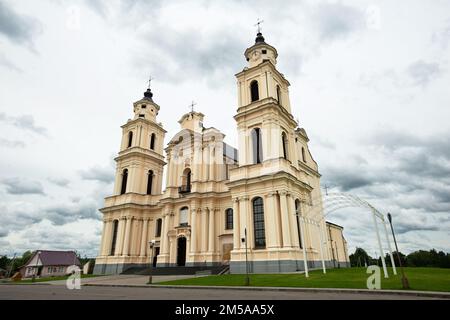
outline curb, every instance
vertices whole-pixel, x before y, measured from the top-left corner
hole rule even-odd
[[[142,285],[98,284],[85,284],[83,286],[111,287],[146,288],[155,288],[178,289],[201,289],[205,290],[209,289],[228,290],[243,290],[266,291],[273,291],[278,292],[282,291],[289,292],[332,293],[344,293],[367,294],[378,294],[380,295],[389,294],[406,296],[425,297],[429,297],[445,299],[450,299],[450,293],[441,292],[413,291],[389,290],[376,290],[362,289],[330,288],[300,288],[278,287],[263,287],[221,286],[205,286],[159,285]]]

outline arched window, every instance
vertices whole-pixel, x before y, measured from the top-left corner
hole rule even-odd
[[[182,180],[182,184],[179,188],[179,192],[182,193],[187,193],[191,192],[191,172],[190,168],[186,168],[183,173]]]
[[[128,147],[129,149],[132,145],[133,139],[133,133],[131,130],[128,134]]]
[[[115,253],[116,243],[117,242],[118,224],[118,220],[114,220],[113,223],[112,240],[110,254],[112,257]]]
[[[306,163],[305,150],[302,146],[302,158],[303,162],[305,162]]]
[[[282,139],[283,155],[284,159],[288,160],[288,148],[287,137],[285,132],[283,132],[282,135]]]
[[[187,226],[188,224],[188,207],[184,207],[180,209],[180,215],[179,220],[180,226]]]
[[[252,130],[252,138],[253,158],[253,163],[256,164],[260,164],[262,161],[262,143],[261,130],[258,128],[256,128]]]
[[[263,199],[259,197],[254,199],[252,203],[253,205],[253,215],[254,231],[255,247],[256,249],[261,248],[265,248],[266,244],[265,233],[264,210]]]
[[[150,139],[150,149],[153,150],[155,149],[155,145],[156,135],[153,133],[152,132]]]
[[[251,82],[250,86],[251,98],[251,102],[258,101],[259,99],[259,89],[258,82],[255,80]]]
[[[121,193],[121,194],[125,194],[127,189],[128,170],[129,169],[124,169],[126,170],[123,170],[122,178]]]
[[[147,190],[147,195],[151,195],[152,193],[153,178],[154,174],[152,170],[151,169],[148,173],[148,177]]]
[[[300,202],[297,198],[295,201],[295,205],[296,221],[297,229],[298,233],[299,247],[302,248],[301,231],[299,217],[301,216],[300,207]]]
[[[162,229],[162,219],[157,219],[156,224],[155,237],[161,237]]]
[[[230,208],[225,211],[225,228],[226,230],[230,230],[233,229],[233,209]]]
[[[279,85],[278,84],[276,88],[277,92],[277,97],[278,103],[280,106],[282,102],[281,101],[281,90]]]

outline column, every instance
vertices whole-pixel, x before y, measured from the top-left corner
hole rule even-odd
[[[122,254],[123,255],[128,256],[130,253],[130,243],[131,229],[132,217],[127,217],[126,222],[125,234],[124,243],[124,248]]]
[[[197,212],[195,208],[193,209],[191,209],[191,253],[194,253],[194,255],[197,251],[197,218],[196,220]]]
[[[119,218],[118,232],[117,247],[115,251],[115,255],[117,256],[121,256],[123,251],[124,238],[125,228],[125,224],[126,218],[124,217]]]
[[[236,250],[240,249],[240,243],[241,245],[240,236],[240,231],[239,210],[239,200],[240,199],[236,198],[233,201],[233,244],[234,250]]]
[[[213,145],[212,144],[209,148],[209,180],[215,180],[214,166],[215,158],[215,154],[214,156],[215,149]]]
[[[148,231],[148,227],[149,219],[147,218],[145,218],[143,222],[143,229],[141,239],[140,252],[140,256],[143,257],[146,255],[146,249],[149,245],[147,241]]]
[[[266,218],[266,228],[268,236],[267,239],[267,248],[274,248],[279,247],[278,240],[277,242],[278,237],[278,233],[276,221],[275,217],[276,217],[275,197],[276,193],[270,193],[266,195],[266,202],[265,209],[267,207],[265,216]]]
[[[246,204],[246,210],[247,214],[246,218],[247,228],[247,234],[248,248],[253,248],[255,244],[254,239],[254,233],[253,216],[253,212],[252,203],[249,199],[250,198],[245,198]]]
[[[167,255],[168,255],[169,246],[168,231],[169,217],[169,213],[166,213],[164,217],[164,221],[163,222],[161,238],[162,242],[162,254]]]
[[[107,235],[107,231],[109,224],[110,223],[106,220],[103,220],[103,226],[101,240],[100,249],[100,253],[99,251],[100,256],[102,256],[106,255],[105,252],[106,251],[105,249],[106,243],[105,245]]]
[[[202,252],[207,252],[208,245],[208,215],[210,210],[209,208],[205,208],[202,212],[201,229],[202,227],[202,242],[201,244]]]
[[[291,239],[289,223],[289,215],[287,203],[287,193],[283,191],[284,192],[280,192],[281,215],[282,229],[283,248],[284,247],[291,247]]]
[[[210,209],[209,212],[209,228],[208,251],[210,253],[214,253],[215,249],[215,235],[214,212],[217,210],[215,209]]]
[[[246,216],[247,216],[246,206],[246,202],[248,198],[240,198],[239,203],[239,222],[238,222],[240,225],[240,236],[239,234],[240,239],[244,238],[245,233],[244,232],[244,231],[247,226]]]

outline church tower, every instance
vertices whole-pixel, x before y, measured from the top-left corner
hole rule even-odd
[[[99,257],[98,255],[96,262],[96,272],[101,274],[118,273],[132,266],[148,266],[150,254],[148,241],[154,239],[154,231],[158,228],[157,223],[160,213],[158,206],[162,193],[162,186],[163,168],[165,164],[163,152],[165,131],[161,124],[156,121],[160,106],[153,101],[153,94],[149,86],[143,98],[133,104],[134,119],[130,119],[122,127],[122,139],[119,153],[115,160],[117,164],[116,169],[114,189],[113,195],[105,199],[105,207],[99,210],[103,213],[104,224]]]
[[[302,222],[298,217],[302,211],[307,211],[308,199],[319,198],[320,192],[320,177],[316,164],[310,155],[307,144],[308,140],[305,130],[299,128],[291,113],[289,94],[290,82],[276,69],[278,54],[277,50],[267,43],[259,29],[254,45],[244,51],[248,65],[236,75],[238,91],[238,109],[235,118],[238,130],[239,149],[239,167],[231,170],[229,186],[234,206],[233,210],[235,223],[233,247],[230,265],[232,274],[245,272],[245,244],[242,239],[247,239],[247,246],[253,272],[287,272],[301,270],[303,265],[302,244],[313,250],[319,246],[314,234],[304,235]],[[308,260],[316,258],[313,254],[308,254]]]

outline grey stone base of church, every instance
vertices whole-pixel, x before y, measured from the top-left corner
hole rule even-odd
[[[95,264],[93,274],[96,275],[119,274],[127,270],[128,269],[137,267],[138,268],[147,268],[151,265],[147,264]]]
[[[249,261],[248,263],[249,273],[287,273],[291,272],[304,271],[304,260],[280,260],[276,261],[270,260],[268,261]],[[246,265],[245,261],[234,262],[232,260],[230,263],[230,274],[246,274]],[[350,267],[350,263],[342,262],[325,261],[326,268],[343,268]],[[317,269],[322,268],[322,261],[308,261],[308,269]]]
[[[302,260],[283,260],[279,261],[248,261],[249,269],[249,273],[276,273],[291,272],[304,271],[304,264]],[[131,268],[149,268],[150,264],[96,264],[94,268],[93,274],[97,275],[114,274],[119,274]],[[236,262],[230,261],[230,274],[246,274],[246,266],[245,262]],[[326,261],[325,264],[327,268],[343,268],[350,267],[350,263],[340,262]],[[220,263],[187,263],[185,267],[217,267],[221,265]],[[319,269],[323,267],[321,261],[309,261],[307,266],[311,269]],[[177,264],[158,264],[156,268],[167,267],[177,267]]]

